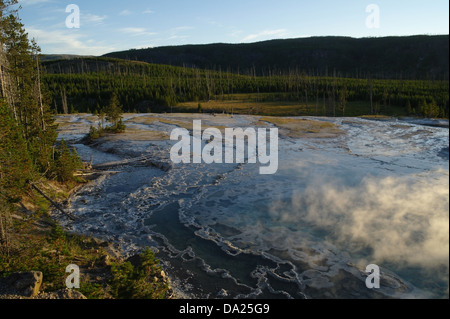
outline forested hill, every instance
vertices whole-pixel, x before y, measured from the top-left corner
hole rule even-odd
[[[428,79],[449,80],[449,35],[429,36],[420,36],[371,38],[329,37],[317,37],[268,41],[248,44],[218,44],[173,46],[152,48],[110,53],[104,56],[152,63],[228,71],[242,74],[271,75],[293,71],[303,71],[310,75],[323,76],[332,76],[335,72],[342,77],[363,78]]]
[[[182,107],[186,102],[195,102],[195,112],[199,102],[208,101],[229,105],[231,101],[241,100],[242,104],[256,103],[260,109],[253,112],[263,115],[273,114],[284,115],[324,115],[322,116],[377,114],[406,114],[431,117],[448,117],[448,81],[414,80],[393,80],[366,78],[355,79],[342,77],[338,75],[325,77],[313,76],[300,72],[262,76],[240,75],[221,71],[154,64],[110,58],[77,58],[79,59],[46,61],[42,63],[43,84],[50,100],[49,104],[60,113],[77,112],[97,112],[108,103],[112,95],[116,95],[126,112],[150,112],[189,111]],[[281,112],[278,107],[284,103],[293,106],[288,112]],[[270,104],[276,105],[276,110],[271,109]],[[215,112],[225,111],[220,107]]]

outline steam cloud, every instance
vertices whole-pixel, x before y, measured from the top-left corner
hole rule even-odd
[[[449,181],[447,172],[441,172],[439,177],[418,180],[410,177],[365,177],[357,188],[327,183],[316,183],[305,190],[293,194],[291,206],[287,209],[286,204],[278,201],[273,204],[270,211],[272,217],[287,223],[307,223],[314,227],[326,230],[329,239],[354,249],[369,248],[372,258],[377,262],[387,261],[407,265],[426,267],[445,267],[448,276],[449,250]]]

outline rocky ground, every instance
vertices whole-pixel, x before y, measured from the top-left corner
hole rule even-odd
[[[67,206],[69,212],[78,218],[75,223],[60,214],[60,220],[74,232],[97,236],[106,242],[117,242],[127,259],[144,246],[156,247],[171,282],[189,295],[215,297],[254,296],[265,288],[263,296],[281,295],[298,297],[298,290],[312,298],[366,297],[365,279],[353,262],[367,259],[383,267],[386,260],[391,260],[390,266],[411,281],[413,286],[394,275],[382,278],[385,290],[396,287],[394,297],[428,297],[429,285],[448,284],[448,228],[441,226],[448,224],[448,131],[448,124],[412,123],[395,119],[375,120],[356,118],[305,118],[280,119],[239,116],[126,114],[124,120],[128,130],[125,134],[107,135],[88,146],[80,141],[97,119],[88,115],[58,117],[60,137],[76,147],[80,156],[100,171],[100,177],[72,196]],[[168,157],[171,142],[168,138],[173,128],[192,129],[192,119],[201,119],[203,127],[223,129],[227,127],[278,127],[280,131],[279,174],[267,177],[256,174],[258,167],[250,165],[223,166],[215,165],[171,167]],[[65,290],[50,296],[43,293],[24,298],[70,297]],[[402,270],[407,263],[419,268],[416,276]],[[436,295],[448,297],[448,289],[438,287]],[[249,274],[258,276],[258,283],[248,282]],[[100,270],[90,274],[93,278],[102,276]],[[419,284],[425,291],[413,288]],[[429,279],[421,274],[433,274]]]
[[[111,276],[111,267],[114,263],[118,264],[129,261],[134,266],[140,265],[140,260],[138,252],[134,255],[126,254],[115,244],[89,236],[80,239],[85,247],[83,251],[73,257],[73,262],[80,265],[80,278],[83,283],[87,282],[102,286],[101,299],[114,299],[108,292],[109,280]],[[45,278],[42,271],[31,271],[15,272],[5,277],[0,276],[0,300],[15,299],[89,299],[76,289],[58,289],[54,291],[48,288],[49,279]],[[20,251],[24,240],[31,241],[42,240],[43,237],[32,237],[36,236],[47,236],[51,236],[52,229],[57,223],[45,216],[36,219],[25,233],[23,228],[19,233],[10,233],[10,254],[14,255],[14,251]],[[78,191],[83,188],[83,184],[76,184],[68,188],[57,183],[49,182],[42,188],[47,194],[52,191],[56,193],[66,192],[68,199],[57,201],[60,207],[66,207],[70,202],[70,197]],[[11,217],[17,222],[23,222],[32,215],[36,215],[37,207],[30,197],[26,196],[21,201],[21,208]],[[94,183],[103,174],[92,170],[84,172],[89,174],[84,177]],[[157,277],[159,281],[169,283],[169,277],[162,271]],[[49,247],[41,246],[41,252],[59,254],[55,251],[49,251]],[[169,298],[177,298],[171,288],[168,295]],[[65,236],[78,236],[67,231]],[[50,216],[54,213],[52,206],[49,212]]]
[[[97,235],[104,239],[115,241],[130,253],[144,246],[156,247],[171,279],[185,292],[197,297],[251,297],[262,291],[264,297],[272,296],[272,290],[279,296],[301,297],[299,290],[312,298],[366,297],[367,290],[359,271],[372,262],[383,267],[390,260],[389,269],[406,278],[395,283],[399,294],[393,297],[426,297],[429,289],[428,280],[434,285],[444,283],[444,292],[439,285],[437,296],[446,295],[445,284],[448,279],[448,228],[442,227],[448,219],[448,128],[448,123],[410,123],[410,119],[320,118],[272,118],[268,117],[185,114],[125,114],[126,134],[104,136],[91,145],[79,144],[79,138],[88,132],[97,118],[87,115],[59,117],[60,135],[74,145],[86,161],[91,159],[95,168],[112,171],[108,176],[75,195],[69,208],[72,214],[79,217],[79,222],[66,221],[72,231]],[[272,176],[259,176],[257,165],[170,165],[169,150],[174,141],[169,141],[170,132],[177,127],[192,130],[193,120],[202,120],[202,128],[218,128],[221,132],[226,128],[279,128],[279,171]],[[404,271],[405,265],[418,267],[417,274]],[[354,287],[350,287],[349,278],[358,277]],[[405,292],[403,283],[413,282]],[[414,288],[414,283],[424,288],[425,292]],[[256,284],[247,278],[259,277]]]

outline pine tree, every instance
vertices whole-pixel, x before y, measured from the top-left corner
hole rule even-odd
[[[122,120],[122,107],[117,96],[118,95],[114,93],[111,98],[109,104],[105,110],[106,118],[106,120],[112,124],[112,129],[115,130],[122,130],[119,126],[123,125]]]
[[[27,186],[28,180],[32,178],[33,173],[32,166],[32,162],[27,149],[27,145],[24,139],[22,130],[15,120],[13,114],[4,101],[0,100],[0,247],[7,247],[8,243],[8,234],[7,230],[9,222],[9,214],[12,209],[12,205],[17,202]]]
[[[57,180],[61,182],[66,182],[74,179],[74,172],[82,167],[82,163],[78,155],[74,149],[70,149],[65,140],[63,139],[56,149],[55,155],[54,168],[52,171],[55,175]]]
[[[47,173],[51,168],[51,163],[52,147],[57,139],[56,128],[50,109],[45,100],[41,90],[40,68],[39,57],[40,50],[35,41],[29,41],[28,36],[19,18],[16,14],[9,13],[7,16],[1,14],[1,39],[4,64],[8,67],[3,69],[2,74],[3,80],[2,84],[5,88],[5,93],[9,108],[11,109],[15,119],[22,128],[24,138],[27,143],[28,149],[34,165],[38,172]]]
[[[0,89],[0,98],[4,98],[7,99],[9,105],[12,109],[15,118],[17,121],[17,113],[14,107],[13,92],[12,80],[9,73],[10,70],[9,63],[7,56],[8,54],[6,45],[7,37],[4,30],[8,29],[7,28],[8,21],[6,17],[15,13],[17,11],[9,9],[11,6],[17,3],[17,0],[10,0],[8,1],[0,0]]]
[[[80,161],[76,152],[70,150],[65,142],[54,152],[57,135],[55,121],[48,105],[47,92],[41,89],[40,49],[34,40],[30,41],[26,32],[15,10],[11,10],[11,6],[18,2],[15,0],[0,0],[0,249],[9,247],[8,231],[10,227],[10,213],[14,210],[31,183],[42,177],[54,177],[61,181],[73,180],[73,171],[80,167]]]

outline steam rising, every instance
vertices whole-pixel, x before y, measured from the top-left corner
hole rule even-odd
[[[446,267],[448,276],[449,250],[449,181],[447,172],[440,172],[439,177],[419,180],[413,177],[365,177],[357,188],[327,183],[316,183],[308,187],[305,191],[294,193],[291,208],[280,202],[275,202],[271,208],[271,216],[283,222],[307,223],[314,227],[326,231],[328,239],[352,248],[356,251],[369,251],[369,258],[379,263],[386,262],[400,263],[405,266]]]

